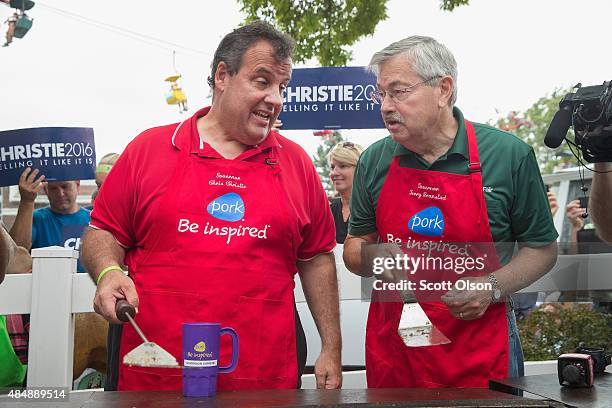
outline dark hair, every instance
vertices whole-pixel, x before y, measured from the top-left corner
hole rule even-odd
[[[227,65],[229,74],[233,76],[239,71],[242,63],[242,58],[246,51],[255,43],[262,40],[268,42],[275,49],[275,57],[278,62],[291,58],[295,45],[294,40],[288,35],[277,30],[267,22],[256,20],[229,33],[222,39],[215,53],[214,58],[211,64],[211,74],[207,79],[207,83],[214,92],[214,80],[218,64],[222,61]]]

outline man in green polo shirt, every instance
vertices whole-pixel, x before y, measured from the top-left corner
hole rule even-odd
[[[410,348],[404,345],[397,331],[402,309],[402,302],[383,301],[373,292],[366,335],[366,370],[369,387],[437,387],[441,386],[486,387],[489,379],[523,375],[522,353],[514,315],[503,299],[540,278],[555,264],[557,253],[556,239],[558,235],[554,227],[544,186],[532,148],[513,135],[488,126],[466,121],[458,108],[454,107],[457,95],[457,69],[454,57],[446,47],[430,37],[413,36],[390,45],[373,56],[368,68],[377,75],[377,91],[372,94],[373,100],[381,104],[381,115],[391,135],[370,146],[361,156],[354,175],[349,233],[344,245],[344,260],[349,270],[361,276],[372,276],[372,268],[362,256],[362,243],[395,243],[410,255],[407,243],[439,242],[482,243],[509,243],[496,251],[492,249],[485,256],[485,273],[462,279],[483,284],[491,290],[451,290],[424,302],[417,298],[432,323],[451,340],[447,344]],[[513,243],[518,243],[518,250],[512,258]]]

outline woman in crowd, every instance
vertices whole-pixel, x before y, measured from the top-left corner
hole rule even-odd
[[[330,204],[336,227],[336,242],[343,244],[347,234],[348,226],[348,221],[350,213],[349,204],[352,188],[353,176],[357,162],[363,150],[363,146],[349,142],[341,142],[332,148],[328,156],[331,170],[330,176],[333,185],[338,197],[332,199]]]

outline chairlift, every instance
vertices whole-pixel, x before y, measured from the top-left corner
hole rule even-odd
[[[179,113],[188,112],[187,101],[187,97],[178,83],[178,81],[182,76],[177,72],[175,62],[175,56],[176,52],[173,50],[173,67],[176,74],[170,76],[165,79],[165,81],[170,83],[170,91],[166,95],[166,100],[167,104],[172,105],[179,105]]]
[[[23,11],[26,10],[30,10],[35,4],[35,2],[30,0],[10,0],[9,4],[11,8],[19,9]]]
[[[170,91],[166,95],[166,100],[167,104],[172,105],[179,105],[179,113],[187,112],[187,98],[177,81],[181,78],[181,74],[178,74],[167,77],[165,80],[166,82],[170,82]]]
[[[13,37],[22,39],[31,28],[34,20],[25,14],[21,14],[15,23],[14,34],[13,32]]]
[[[13,38],[23,38],[31,28],[33,24],[33,19],[26,14],[24,10],[29,10],[36,4],[32,1],[28,0],[0,0],[5,4],[12,8],[16,9],[14,14],[6,21],[8,24],[8,29],[6,33],[6,41],[4,47],[9,46],[12,42]]]

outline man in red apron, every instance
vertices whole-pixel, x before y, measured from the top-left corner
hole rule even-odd
[[[241,342],[237,370],[217,377],[219,390],[294,388],[298,384],[294,303],[294,274],[299,271],[305,294],[322,339],[322,350],[315,366],[318,388],[341,387],[339,305],[333,248],[335,244],[333,221],[320,180],[307,154],[296,144],[270,130],[282,107],[282,95],[291,77],[292,40],[266,23],[256,21],[225,36],[216,52],[208,82],[213,90],[213,104],[181,123],[147,130],[130,143],[107,177],[96,200],[90,229],[83,243],[83,261],[98,285],[94,302],[95,310],[111,322],[118,323],[114,310],[117,299],[124,298],[139,309],[135,319],[147,337],[180,359],[181,353],[181,325],[185,322],[217,322],[235,329]],[[128,367],[119,365],[117,390],[181,389],[181,370]],[[119,360],[142,342],[131,326],[125,325],[119,346]],[[222,338],[219,366],[229,363],[229,339]],[[129,279],[118,268],[124,263],[129,267]]]
[[[362,256],[362,243],[397,244],[396,253],[417,257],[415,248],[436,245],[436,255],[456,262],[445,275],[436,276],[425,268],[405,270],[416,287],[416,297],[429,319],[451,342],[408,348],[397,334],[403,303],[397,294],[373,290],[366,332],[366,364],[368,387],[488,387],[488,379],[522,375],[522,353],[513,314],[504,299],[538,279],[554,265],[557,253],[556,234],[548,206],[545,190],[532,149],[514,136],[490,127],[466,121],[455,106],[457,69],[454,56],[433,38],[414,36],[393,44],[374,55],[369,67],[377,76],[377,91],[372,94],[372,100],[381,104],[381,113],[391,136],[374,144],[362,155],[355,174],[348,236],[344,246],[344,259],[349,269],[363,276],[372,276],[371,256]],[[469,247],[479,242],[481,267],[479,273],[467,273],[451,243]],[[492,242],[520,243],[517,255],[511,259],[512,251],[495,251]],[[475,290],[454,286],[459,277],[485,290]],[[419,284],[440,283],[449,280],[453,284],[443,290]],[[385,279],[398,272],[397,268],[380,275]],[[389,251],[389,244],[377,249]],[[426,258],[435,258],[430,251]]]

